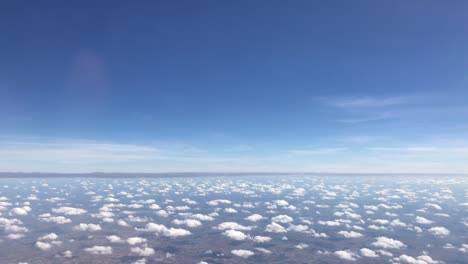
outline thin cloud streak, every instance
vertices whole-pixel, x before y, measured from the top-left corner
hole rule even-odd
[[[341,108],[350,109],[374,108],[379,108],[393,106],[402,104],[407,102],[409,100],[405,97],[391,97],[381,98],[366,96],[364,97],[334,98],[326,100],[327,103],[332,106]]]
[[[310,155],[330,154],[331,154],[344,151],[348,149],[345,148],[322,148],[318,149],[296,149],[290,150],[287,152],[291,154]]]

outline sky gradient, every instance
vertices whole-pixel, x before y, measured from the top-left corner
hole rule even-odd
[[[4,4],[0,11],[0,152],[0,171],[84,172],[275,171],[342,172],[409,172],[468,173],[468,3],[464,1],[322,1],[141,1],[133,5],[126,1],[82,1],[75,3],[53,1],[22,3],[13,1]]]

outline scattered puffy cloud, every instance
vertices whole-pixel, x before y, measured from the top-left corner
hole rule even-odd
[[[250,230],[253,228],[249,226],[244,226],[234,222],[222,222],[224,223],[220,223],[216,228],[216,229],[221,230],[231,229],[234,230],[242,230],[240,231]]]
[[[338,250],[333,253],[335,256],[343,260],[350,261],[355,261],[357,260],[356,256],[357,256],[356,254],[350,251],[346,250]]]
[[[241,241],[241,240],[245,240],[250,238],[249,236],[240,231],[234,230],[225,230],[223,233],[223,235],[229,237],[231,239]]]
[[[361,250],[359,251],[362,256],[371,258],[375,258],[379,257],[377,253],[374,251],[370,249],[366,248],[361,248],[363,249],[359,249]]]
[[[434,260],[431,257],[427,255],[422,255],[415,258],[407,255],[406,254],[402,254],[398,259],[401,263],[414,264],[438,264],[442,262]]]
[[[266,232],[277,233],[286,233],[287,231],[284,227],[279,224],[273,222],[266,226],[265,230]]]
[[[240,249],[236,249],[231,251],[232,254],[237,256],[239,257],[246,258],[250,257],[254,255],[254,252],[249,250]]]
[[[35,244],[35,246],[41,250],[43,250],[43,251],[51,249],[52,245],[50,243],[39,241],[38,240]]]
[[[439,237],[444,237],[450,235],[450,231],[447,229],[443,227],[433,227],[428,230],[432,235]]]
[[[434,222],[432,221],[420,216],[417,216],[415,221],[417,222],[415,223],[427,225],[429,224],[431,224]]]
[[[406,246],[405,244],[398,240],[392,239],[393,238],[382,237],[378,237],[375,242],[372,243],[373,246],[382,248],[387,249],[398,249]]]
[[[272,222],[281,223],[289,223],[293,221],[294,221],[293,218],[287,215],[280,215],[276,216],[272,218]]]
[[[144,247],[133,247],[130,249],[131,253],[138,255],[138,256],[147,257],[152,255],[155,254],[155,250],[154,249],[149,247],[146,245],[142,246]]]
[[[52,209],[52,212],[57,214],[72,215],[81,215],[86,213],[87,211],[83,209],[79,208],[69,207],[59,207],[61,208],[56,208]]]
[[[338,234],[344,236],[346,238],[356,238],[361,237],[364,235],[358,232],[352,231],[339,231]]]
[[[72,229],[80,231],[98,231],[102,230],[101,226],[98,224],[91,224],[93,223],[88,224],[84,223],[81,223],[77,225]]]
[[[113,251],[112,247],[108,246],[92,246],[94,247],[85,248],[84,251],[85,251],[92,254],[97,255],[108,255],[112,254]]]

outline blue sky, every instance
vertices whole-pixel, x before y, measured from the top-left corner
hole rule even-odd
[[[468,10],[466,1],[207,1],[140,1],[137,5],[124,1],[86,1],[72,4],[61,1],[25,4],[14,2],[4,4],[0,13],[0,151],[0,171],[46,171],[69,172],[105,171],[140,172],[176,171],[311,171],[344,172],[468,172]]]

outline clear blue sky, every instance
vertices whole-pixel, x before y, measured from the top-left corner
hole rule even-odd
[[[0,171],[215,171],[468,172],[468,9],[468,1],[137,1],[81,1],[74,3],[67,1],[9,1],[0,7]]]

